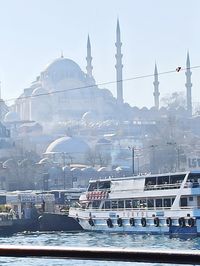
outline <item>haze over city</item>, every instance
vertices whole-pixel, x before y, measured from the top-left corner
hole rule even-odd
[[[40,73],[46,65],[56,58],[60,57],[62,51],[65,57],[73,60],[80,65],[81,69],[85,72],[86,62],[86,55],[87,35],[90,34],[93,62],[93,75],[97,83],[116,81],[115,64],[115,56],[116,50],[115,43],[117,18],[119,18],[121,31],[123,72],[123,79],[132,78],[144,75],[153,74],[156,60],[159,72],[175,70],[177,66],[185,67],[187,50],[190,54],[191,67],[199,65],[200,59],[199,49],[200,45],[199,30],[200,20],[198,12],[200,5],[199,1],[168,1],[164,2],[158,1],[106,1],[96,2],[88,0],[80,1],[47,0],[41,1],[9,0],[1,2],[0,30],[1,34],[0,51],[0,78],[2,85],[2,96],[5,100],[19,96],[22,92]],[[133,106],[153,106],[153,77],[124,82],[124,101]],[[185,71],[159,76],[160,88],[160,98],[175,91],[185,91]],[[199,84],[199,68],[192,69],[192,102],[200,102],[200,97],[198,92]],[[116,96],[116,84],[104,86]]]

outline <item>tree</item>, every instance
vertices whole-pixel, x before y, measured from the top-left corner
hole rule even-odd
[[[93,167],[96,165],[99,165],[100,167],[104,166],[108,166],[111,162],[111,158],[110,154],[106,153],[102,152],[104,151],[100,151],[97,149],[91,149],[91,151],[90,149],[86,155],[86,159],[89,164]]]
[[[176,108],[181,107],[186,108],[186,102],[185,95],[183,91],[179,92],[175,92],[170,95],[169,94],[162,98],[161,101],[165,107],[170,108]]]

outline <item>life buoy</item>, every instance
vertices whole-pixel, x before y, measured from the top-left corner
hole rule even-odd
[[[155,217],[154,219],[154,223],[155,227],[158,227],[160,223],[160,221],[158,217]]]
[[[93,192],[93,199],[94,199],[98,198],[95,196],[97,196],[97,192]]]
[[[113,226],[113,225],[112,221],[109,217],[106,222],[107,222],[107,226],[110,228],[114,227]]]
[[[180,217],[178,220],[179,225],[180,227],[184,227],[185,225],[185,218],[184,217]]]
[[[106,191],[102,191],[102,199],[104,199],[106,195]]]
[[[166,223],[168,227],[172,226],[172,221],[171,217],[169,217],[166,219]]]
[[[104,198],[107,199],[108,197],[108,192],[106,191],[104,195]]]
[[[89,222],[90,226],[94,226],[95,224],[94,225],[94,221],[91,217],[88,221],[88,224]]]
[[[123,223],[123,222],[122,218],[118,218],[117,221],[118,226],[121,227],[122,227]]]
[[[146,225],[146,218],[142,217],[141,219],[141,223],[142,227],[145,227]]]
[[[192,217],[188,219],[188,225],[189,227],[193,227],[195,223],[194,217],[193,219]]]
[[[99,197],[99,199],[103,199],[103,191],[101,191]]]
[[[135,221],[133,217],[131,218],[130,218],[129,222],[131,226],[135,226]]]

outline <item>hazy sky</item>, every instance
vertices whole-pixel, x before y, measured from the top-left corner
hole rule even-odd
[[[81,69],[85,72],[86,60],[86,44],[88,32],[90,36],[93,60],[94,74],[97,83],[115,81],[115,41],[117,16],[120,20],[123,60],[123,78],[130,78],[153,73],[156,60],[159,72],[174,70],[178,66],[185,67],[186,55],[188,48],[190,53],[191,66],[200,65],[200,1],[196,0],[122,0],[8,0],[0,0],[0,79],[2,83],[2,95],[4,99],[16,97],[38,76],[45,66],[59,56],[63,49],[64,56],[73,60],[80,65]],[[124,100],[134,106],[153,106],[153,78],[147,78],[124,82]],[[185,75],[183,71],[178,73],[168,74],[159,78],[161,97],[174,91],[185,91]],[[200,67],[193,71],[192,79],[193,85],[193,102],[200,102]],[[115,85],[105,86],[112,91],[114,96],[116,95]]]

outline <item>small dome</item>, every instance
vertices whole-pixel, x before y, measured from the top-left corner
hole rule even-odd
[[[98,140],[97,143],[99,145],[110,145],[111,143],[111,141],[104,138],[102,138]]]
[[[44,158],[42,159],[37,163],[40,164],[50,164],[53,162],[48,158]]]
[[[69,173],[71,170],[72,169],[68,166],[64,166],[62,169],[65,173]]]
[[[97,120],[97,116],[94,112],[88,111],[89,112],[85,112],[82,117],[82,120],[86,122],[93,122]]]
[[[107,167],[102,167],[97,170],[99,172],[108,172],[109,171]]]
[[[80,170],[85,173],[96,173],[97,172],[96,169],[95,169],[92,167],[87,167]]]
[[[89,149],[89,148],[88,144],[81,139],[76,137],[61,137],[53,142],[49,145],[46,151],[46,154],[51,153],[62,153],[71,154],[86,153]]]
[[[6,122],[13,122],[20,121],[21,120],[19,114],[13,111],[10,111],[5,115],[4,120]]]
[[[82,174],[81,169],[77,168],[72,168],[71,171],[72,172],[75,174],[81,174],[81,172]]]
[[[101,89],[100,88],[99,93],[101,93],[102,96],[108,99],[109,98],[113,98],[113,96],[110,90],[103,88],[105,89]]]
[[[157,112],[159,110],[154,106],[150,108],[150,111]]]
[[[122,167],[118,166],[115,170],[115,171],[120,172],[124,171],[123,170]]]
[[[14,159],[10,159],[6,160],[3,164],[3,168],[16,168],[18,164],[17,163]]]
[[[44,88],[40,87],[35,89],[34,89],[32,93],[32,96],[42,95],[46,95],[47,93],[47,92]]]
[[[148,108],[146,107],[142,107],[141,110],[143,112],[148,112]]]

